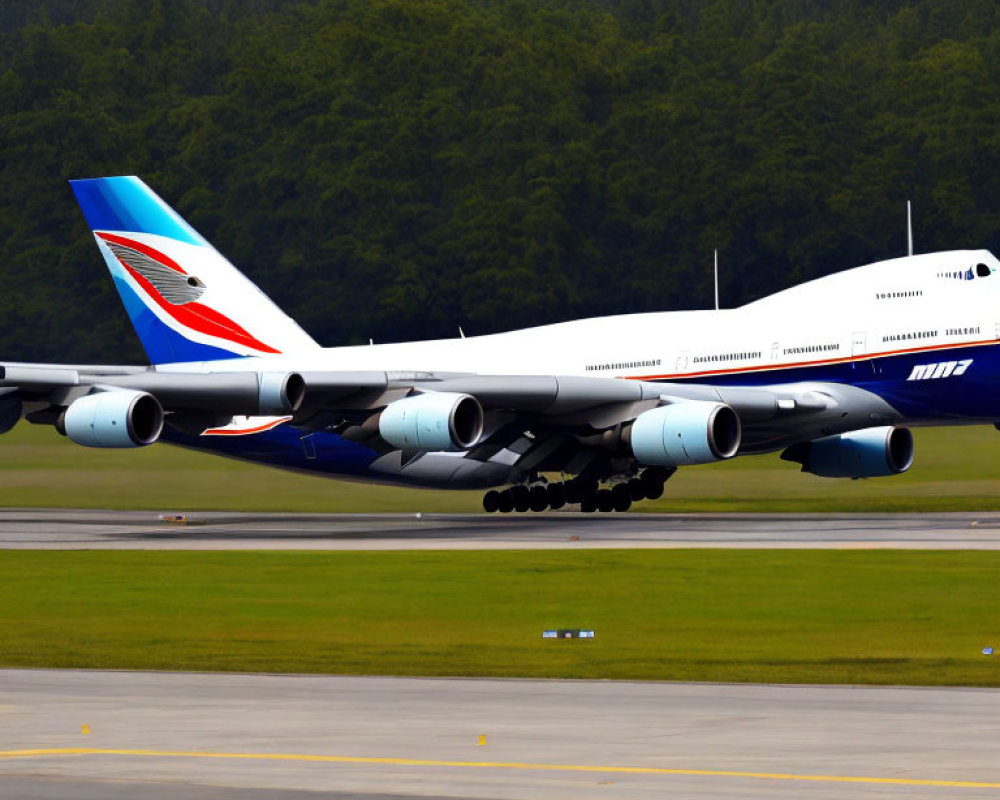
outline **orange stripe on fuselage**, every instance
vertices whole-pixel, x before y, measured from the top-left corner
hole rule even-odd
[[[669,374],[639,376],[621,375],[615,377],[624,379],[648,381],[671,379],[671,380],[716,375],[736,375],[755,372],[772,371],[847,363],[856,363],[896,355],[921,352],[932,352],[941,350],[1000,344],[998,340],[991,339],[971,342],[945,344],[895,350],[869,354],[831,359],[744,367]]]

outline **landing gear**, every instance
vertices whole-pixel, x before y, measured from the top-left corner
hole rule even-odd
[[[675,472],[677,468],[648,467],[642,472],[639,478],[645,499],[657,499],[662,496],[664,488],[664,484]]]
[[[509,513],[514,510],[514,502],[510,490],[506,490],[499,493],[499,501],[498,510],[502,513]]]
[[[534,485],[529,490],[529,506],[532,511],[537,512],[541,512],[545,510],[549,507],[549,501],[547,489],[546,485]]]
[[[599,511],[604,513],[628,511],[633,503],[646,499],[657,499],[663,495],[665,481],[673,475],[676,468],[649,467],[631,479],[601,488],[597,480],[590,476],[579,476],[568,481],[551,483],[538,482],[531,485],[518,484],[503,490],[490,490],[483,496],[483,507],[486,512],[508,513],[515,510],[522,513],[527,511],[540,512],[550,509],[555,510],[567,505],[579,505],[581,512],[588,513]]]
[[[513,506],[516,511],[520,513],[526,512],[530,506],[530,490],[525,485],[515,485],[509,490],[513,501]]]
[[[618,512],[624,512],[628,510],[632,503],[631,493],[627,484],[620,483],[611,488],[611,497],[614,510]]]
[[[580,503],[583,495],[579,484],[577,480],[572,480],[562,484],[565,502],[569,504],[576,504]]]
[[[559,483],[553,483],[546,486],[547,500],[549,508],[556,510],[564,506],[567,503],[566,496],[565,484]]]
[[[490,490],[484,495],[482,503],[484,511],[488,513],[493,513],[499,510],[500,506],[500,497],[501,493],[495,490]]]

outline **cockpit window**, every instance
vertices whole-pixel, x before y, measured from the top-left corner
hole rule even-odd
[[[990,276],[992,271],[988,265],[982,263],[978,263],[976,267],[976,272],[977,276],[982,277],[986,277]]]

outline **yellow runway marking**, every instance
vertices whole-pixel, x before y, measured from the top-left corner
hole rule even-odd
[[[99,748],[54,748],[0,751],[0,759],[10,759],[55,756],[109,755],[172,758],[229,759],[383,765],[501,769],[529,771],[558,771],[569,772],[742,778],[778,781],[799,781],[940,787],[970,789],[979,788],[1000,789],[1000,782],[990,782],[861,776],[820,775],[722,770],[534,763],[443,760],[274,753],[247,753]]]

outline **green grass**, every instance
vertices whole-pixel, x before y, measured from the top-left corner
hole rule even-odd
[[[345,482],[285,472],[162,445],[125,451],[98,450],[76,446],[49,429],[22,424],[0,440],[0,506],[44,506],[186,510],[402,511],[479,512],[481,493],[403,489]],[[813,511],[1000,510],[1000,435],[990,426],[915,430],[917,455],[914,467],[906,475],[861,481],[825,479],[800,473],[796,465],[780,461],[776,455],[740,458],[717,464],[680,469],[660,501],[637,504],[636,511]]]
[[[1000,686],[1000,658],[981,655],[982,646],[1000,644],[999,552],[665,551],[203,553],[0,551],[0,666],[69,667],[391,674]],[[594,627],[595,641],[542,641],[543,628]]]

